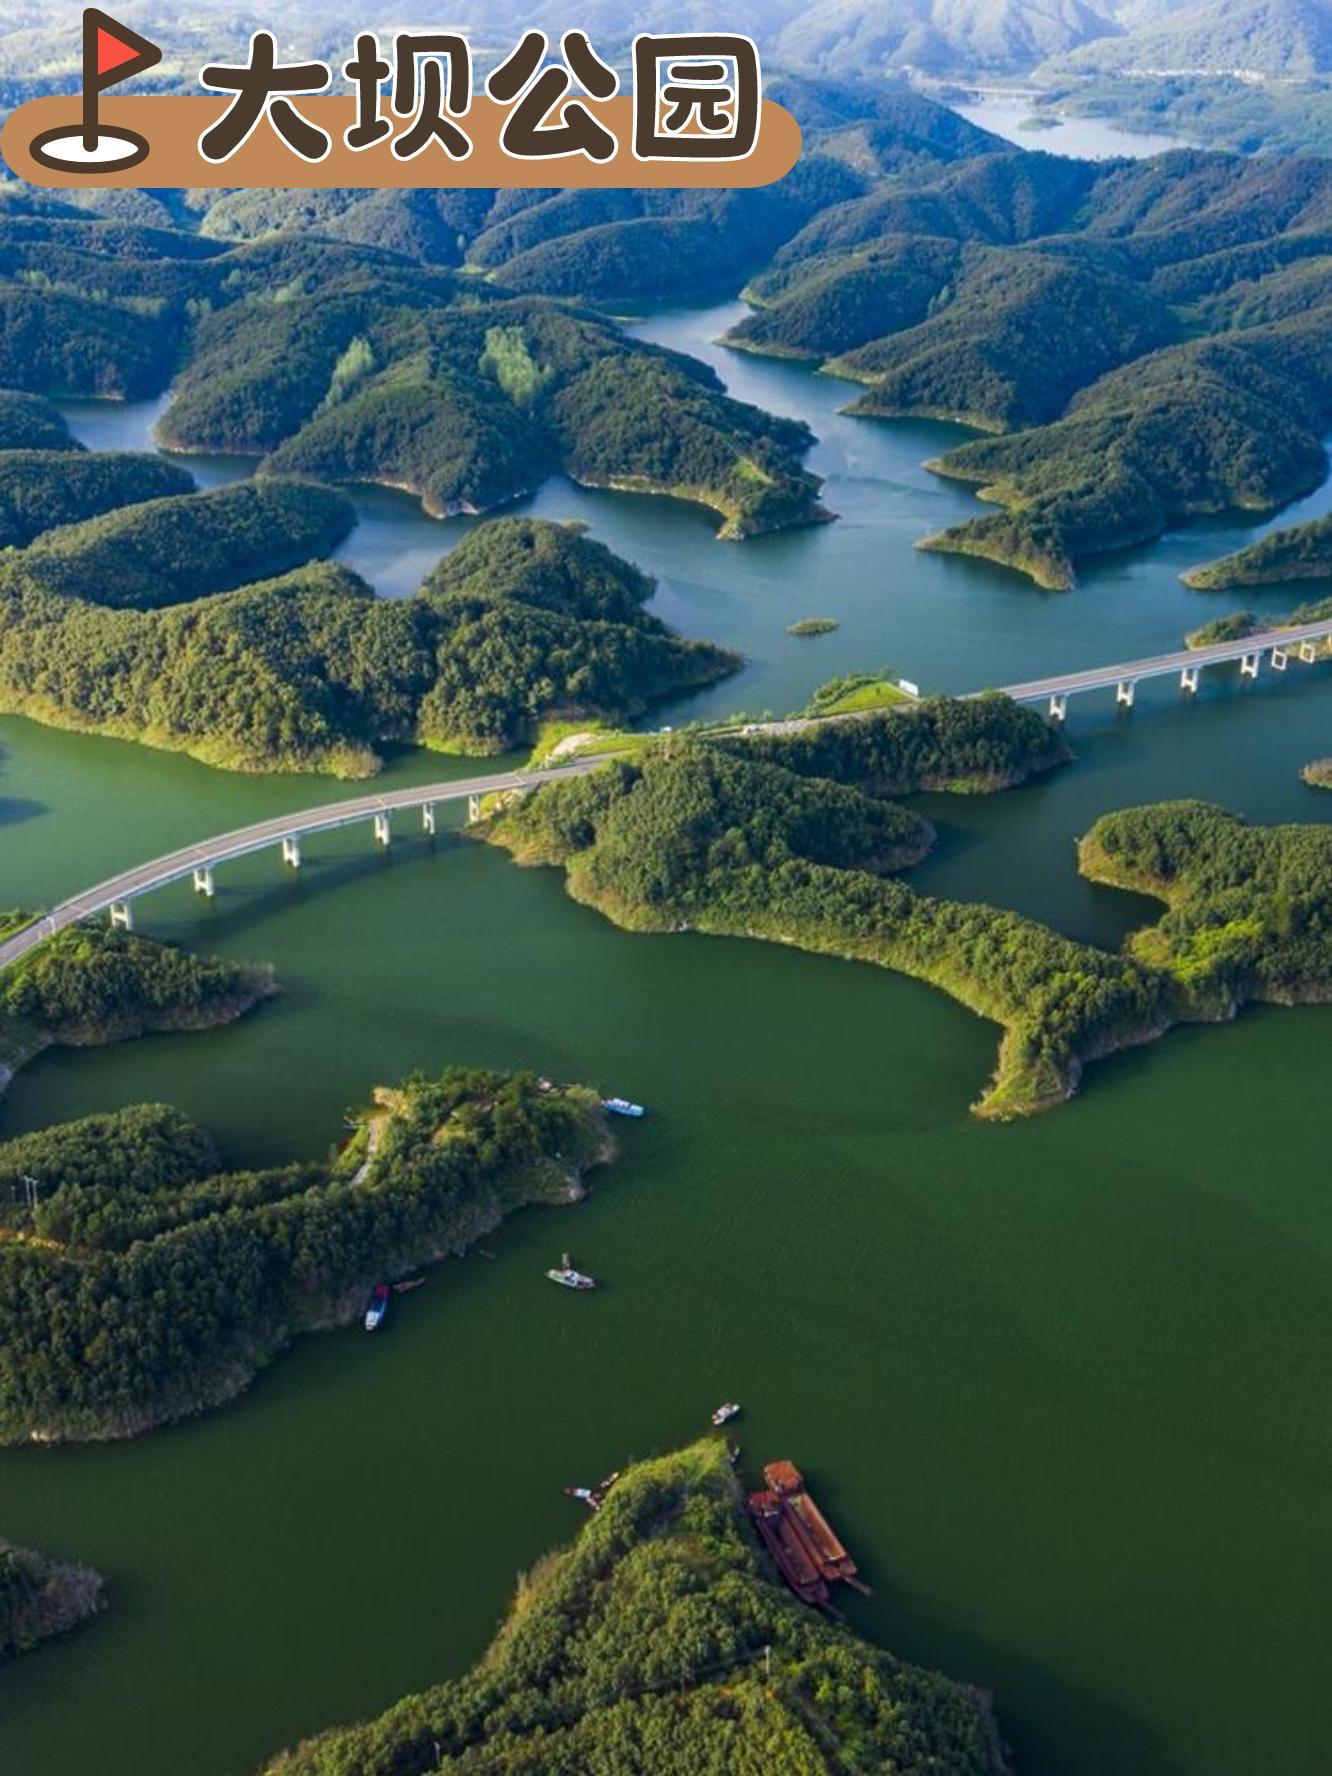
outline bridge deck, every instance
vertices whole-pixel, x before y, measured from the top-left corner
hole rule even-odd
[[[52,912],[0,945],[0,969],[9,965],[61,929],[176,880],[294,838],[371,820],[395,811],[509,790],[519,790],[587,773],[606,761],[594,755],[555,768],[491,774],[351,799],[264,821],[181,849],[120,874],[61,903]],[[1238,640],[1002,687],[1005,694],[1020,703],[1067,696],[1256,656],[1274,649],[1295,650],[1304,642],[1332,641],[1332,620],[1266,632]],[[746,724],[741,733],[788,733],[823,722],[861,719],[850,715]]]
[[[263,821],[183,848],[119,874],[59,904],[52,912],[0,945],[0,968],[6,967],[58,931],[134,897],[191,875],[195,869],[211,868],[281,842],[372,820],[377,815],[514,789],[585,773],[602,761],[591,759],[549,769],[493,774],[355,798]]]
[[[1315,623],[1257,634],[1240,641],[1219,643],[1196,649],[1186,649],[1126,663],[1091,669],[1003,687],[1004,693],[1022,703],[1093,690],[1115,688],[1118,684],[1174,674],[1189,669],[1230,662],[1274,649],[1296,650],[1302,642],[1332,639],[1332,619]]]

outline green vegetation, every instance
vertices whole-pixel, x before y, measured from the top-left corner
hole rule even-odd
[[[1325,77],[1298,81],[1240,79],[1233,76],[1184,74],[1140,76],[1103,73],[1079,78],[1076,83],[1060,80],[1041,98],[1064,113],[1105,118],[1117,127],[1143,133],[1163,132],[1197,144],[1238,153],[1326,154],[1332,141],[1332,86]]]
[[[41,396],[0,389],[0,451],[23,450],[73,450],[75,446],[63,417],[52,403]]]
[[[97,517],[119,507],[192,492],[193,480],[184,470],[153,454],[122,452],[92,453],[71,450],[17,449],[0,450],[0,549],[25,546],[43,532]]]
[[[902,690],[894,678],[886,673],[856,673],[837,676],[816,688],[801,713],[805,716],[818,717],[861,713],[911,701],[910,695]]]
[[[1196,589],[1214,590],[1309,579],[1332,579],[1332,517],[1324,517],[1299,526],[1280,530],[1231,555],[1182,574],[1183,582]]]
[[[1002,1119],[1050,1107],[1072,1095],[1086,1062],[1125,1046],[1155,1040],[1178,1021],[1228,1018],[1246,999],[1332,998],[1332,828],[1257,829],[1203,804],[1167,804],[1099,821],[1080,851],[1085,874],[1167,899],[1168,915],[1117,955],[1101,952],[1006,911],[923,896],[885,875],[923,856],[932,835],[923,822],[881,798],[920,787],[994,788],[1057,761],[1062,752],[1038,718],[997,696],[828,725],[796,735],[685,742],[657,755],[543,789],[492,818],[480,834],[509,848],[520,863],[562,865],[570,894],[630,930],[748,936],[884,966],[936,985],[1004,1030],[996,1073],[976,1113]]]
[[[137,528],[135,551],[120,560],[118,585],[143,597],[145,585],[188,594],[192,601],[154,610],[111,609],[40,589],[56,560],[60,585],[80,586],[75,568],[90,552],[65,544],[72,531],[54,532],[38,576],[27,567],[39,544],[19,557],[8,587],[0,581],[9,619],[0,631],[0,709],[182,751],[213,765],[244,770],[311,770],[358,777],[377,771],[383,742],[414,742],[442,750],[491,753],[528,742],[551,716],[629,718],[660,698],[733,672],[739,660],[726,650],[679,638],[643,608],[654,582],[575,528],[535,520],[503,519],[477,527],[409,600],[381,601],[353,574],[326,562],[232,592],[196,597],[210,578],[266,549],[308,553],[320,515],[340,521],[345,501],[327,490],[265,481],[138,510],[169,510],[172,524]],[[255,543],[248,556],[231,548],[214,564],[207,538],[238,518]],[[251,520],[289,498],[295,509],[285,537],[260,534]],[[213,526],[183,523],[208,502]],[[116,518],[131,526],[135,509]]]
[[[879,1651],[795,1600],[775,1581],[742,1519],[740,1488],[719,1439],[629,1468],[571,1548],[548,1557],[521,1582],[510,1614],[485,1658],[464,1677],[403,1699],[375,1722],[328,1732],[273,1760],[267,1776],[422,1776],[436,1769],[458,1776],[585,1776],[652,1772],[652,1776],[871,1776],[997,1776],[1006,1768],[986,1697],[976,1691]]]
[[[67,927],[0,973],[0,1091],[14,1071],[48,1046],[84,1047],[119,1041],[151,1032],[204,1030],[235,1020],[275,990],[270,969],[197,957],[189,952],[99,924]],[[15,914],[13,930],[29,922],[25,915]]]
[[[298,481],[261,480],[150,500],[47,532],[17,556],[0,564],[0,598],[19,601],[52,596],[122,609],[149,610],[198,599],[291,568],[330,552],[350,531],[355,521],[352,505],[337,491]]]
[[[105,1608],[105,1587],[101,1575],[86,1567],[68,1562],[56,1561],[37,1552],[0,1541],[0,1665],[54,1636],[68,1632]]]
[[[1320,826],[1253,827],[1220,807],[1188,800],[1104,816],[1080,844],[1079,866],[1089,878],[1160,898],[1169,910],[1159,922],[1129,939],[1129,953],[1147,966],[1164,970],[1187,992],[1198,1010],[1224,1017],[1250,999],[1286,1004],[1332,1000],[1332,828]]]
[[[1259,632],[1263,626],[1253,612],[1242,611],[1211,619],[1188,633],[1186,637],[1186,644],[1189,648],[1196,649],[1245,639]]]
[[[799,422],[776,419],[726,397],[715,374],[689,359],[634,343],[608,323],[537,300],[505,300],[471,293],[449,305],[410,285],[375,293],[297,292],[278,304],[260,293],[205,318],[159,431],[172,447],[258,454],[266,472],[399,486],[416,492],[433,515],[485,510],[531,490],[558,468],[587,485],[628,487],[698,501],[725,517],[724,535],[738,537],[818,519],[817,480],[798,465],[812,438]],[[354,381],[347,354],[356,350]]]
[[[436,1081],[414,1076],[399,1090],[381,1089],[351,1142],[329,1161],[248,1173],[223,1173],[211,1140],[177,1110],[146,1104],[30,1134],[0,1146],[0,1441],[108,1438],[129,1435],[231,1399],[297,1334],[354,1320],[377,1281],[436,1261],[493,1230],[506,1214],[527,1203],[577,1200],[584,1169],[609,1157],[609,1142],[598,1098],[584,1087],[551,1088],[531,1076],[455,1069]],[[28,1202],[24,1178],[37,1180],[37,1205]]]
[[[1301,774],[1305,782],[1313,787],[1332,788],[1332,758],[1313,761],[1304,767]]]
[[[811,637],[833,632],[840,627],[838,620],[830,617],[807,617],[798,620],[787,626],[786,633],[798,637]]]

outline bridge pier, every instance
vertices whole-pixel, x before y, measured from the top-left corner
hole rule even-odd
[[[1317,644],[1309,639],[1299,643],[1299,657],[1303,663],[1314,663],[1318,657],[1318,651]]]
[[[473,793],[468,796],[467,811],[467,818],[468,824],[476,823],[481,817],[481,795]]]
[[[1116,703],[1131,709],[1135,700],[1136,680],[1120,680],[1116,688]]]
[[[1062,722],[1066,720],[1068,699],[1066,694],[1052,694],[1049,703],[1049,715],[1050,719]]]
[[[423,832],[433,836],[436,832],[436,808],[434,803],[424,803],[421,808]]]
[[[194,891],[198,894],[202,894],[211,900],[215,893],[214,875],[211,867],[206,866],[195,868],[193,872],[193,883]]]
[[[1257,652],[1242,655],[1240,661],[1240,671],[1242,676],[1248,676],[1255,679],[1259,676],[1260,656]]]
[[[388,812],[379,812],[374,817],[374,834],[376,840],[382,848],[387,849],[391,842],[391,818]]]
[[[1196,666],[1182,668],[1180,678],[1180,689],[1195,695],[1199,690],[1200,668]]]
[[[109,911],[109,916],[112,929],[133,930],[133,922],[132,903],[127,899],[111,903]]]
[[[283,838],[282,843],[283,864],[299,871],[302,861],[300,839],[298,835],[290,835]]]
[[[1287,649],[1280,647],[1274,647],[1271,652],[1270,663],[1274,670],[1283,671],[1287,669],[1289,656]]]

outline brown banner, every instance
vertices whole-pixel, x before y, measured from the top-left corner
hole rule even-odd
[[[453,159],[436,143],[409,160],[396,157],[389,139],[359,151],[347,147],[342,135],[357,120],[354,95],[305,96],[295,101],[299,114],[331,137],[329,153],[320,161],[305,161],[281,139],[266,116],[231,157],[216,163],[200,153],[199,139],[226,111],[229,101],[224,97],[152,95],[103,98],[99,109],[103,127],[141,140],[147,150],[134,166],[112,170],[54,165],[33,156],[34,139],[76,134],[83,114],[76,94],[29,100],[9,117],[0,135],[0,152],[13,174],[34,184],[51,187],[373,188],[542,187],[679,188],[756,187],[779,180],[795,165],[801,150],[800,126],[786,108],[764,99],[755,147],[745,159],[699,158],[699,135],[690,133],[691,156],[644,160],[634,155],[632,98],[580,101],[616,138],[616,153],[597,163],[581,155],[520,159],[500,147],[500,132],[512,108],[476,95],[466,115],[455,120],[473,143],[467,159]]]

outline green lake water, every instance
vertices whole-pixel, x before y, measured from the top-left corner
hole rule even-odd
[[[1329,1562],[1327,1365],[1332,1231],[1322,1113],[1332,1010],[1262,1010],[1093,1067],[1077,1102],[1025,1125],[986,1127],[967,1116],[993,1062],[997,1033],[941,995],[889,974],[740,941],[624,935],[564,896],[560,880],[445,833],[432,845],[405,821],[388,857],[359,830],[317,840],[299,879],[263,855],[226,868],[211,908],[175,888],[139,904],[141,929],[277,966],[283,995],[231,1030],[46,1058],[19,1078],[0,1112],[0,1135],[146,1097],[179,1103],[213,1127],[236,1164],[322,1152],[372,1083],[455,1062],[527,1066],[643,1099],[651,1108],[582,1208],[520,1215],[479,1255],[441,1267],[372,1340],[353,1330],[300,1342],[234,1407],[126,1446],[0,1452],[0,1528],[9,1537],[92,1562],[111,1579],[113,1613],[0,1676],[0,1771],[15,1776],[245,1776],[276,1746],[464,1668],[486,1644],[520,1570],[582,1522],[560,1487],[699,1434],[717,1400],[740,1398],[746,1463],[788,1455],[808,1471],[875,1589],[847,1614],[882,1645],[991,1688],[1024,1776],[1312,1776],[1326,1768]],[[913,539],[977,508],[919,466],[959,432],[843,419],[846,386],[711,346],[737,309],[657,315],[640,331],[716,362],[735,394],[809,419],[836,524],[741,544],[716,543],[707,513],[550,482],[526,509],[577,518],[661,579],[655,608],[684,630],[735,644],[750,660],[740,678],[653,716],[665,723],[739,707],[786,711],[831,673],[889,662],[927,688],[964,689],[1159,651],[1230,601],[1187,592],[1175,575],[1262,528],[1214,522],[1088,569],[1076,594],[1050,597],[987,565],[918,554]],[[1153,914],[1144,902],[1078,880],[1072,842],[1100,812],[1166,796],[1207,795],[1261,820],[1328,819],[1332,800],[1300,783],[1298,766],[1332,750],[1332,672],[1291,670],[1250,684],[1213,672],[1196,701],[1161,683],[1117,715],[1107,695],[1072,704],[1077,763],[1046,781],[994,799],[919,798],[942,842],[912,879],[931,891],[1009,904],[1105,945]],[[323,779],[242,779],[138,748],[0,720],[0,904],[46,902],[186,840],[341,792]],[[407,499],[369,491],[344,556],[388,595],[402,595],[467,526],[427,521]],[[77,413],[89,442],[142,442],[151,408]],[[550,1289],[540,1274],[564,1247],[608,1285],[586,1301]],[[393,785],[445,776],[451,761],[405,754],[385,774]],[[784,627],[806,613],[838,617],[836,634],[799,642]],[[1257,607],[1280,613],[1299,595],[1271,590]],[[202,480],[244,465],[197,463]]]

